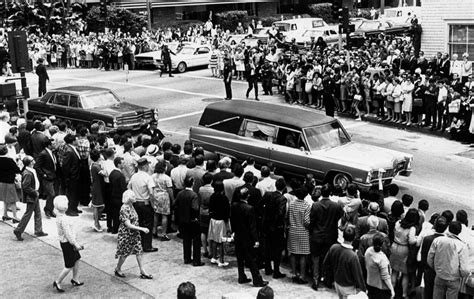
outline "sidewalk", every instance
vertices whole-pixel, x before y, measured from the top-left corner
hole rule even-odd
[[[72,277],[67,277],[62,285],[67,291],[60,296],[78,298],[176,298],[176,289],[181,282],[190,281],[195,284],[198,299],[221,299],[223,295],[233,294],[229,298],[247,299],[256,297],[258,289],[249,284],[241,285],[237,284],[237,270],[236,259],[232,255],[225,258],[231,264],[225,269],[210,264],[208,259],[202,258],[206,265],[201,267],[195,267],[183,264],[181,240],[172,233],[170,242],[161,242],[154,239],[154,246],[159,248],[158,253],[145,253],[144,260],[146,270],[154,276],[154,280],[143,280],[138,277],[139,272],[135,257],[128,258],[121,270],[128,276],[121,280],[112,275],[117,261],[114,257],[116,248],[116,235],[95,232],[92,228],[92,210],[87,207],[79,207],[84,211],[79,217],[75,217],[78,241],[86,247],[81,253],[82,257],[79,278],[86,284],[81,287],[72,287],[69,282]],[[3,284],[0,288],[0,298],[43,298],[60,295],[53,288],[52,283],[64,266],[59,245],[55,220],[43,218],[43,230],[50,235],[40,238],[33,237],[33,218],[23,236],[25,240],[21,243],[15,239],[12,222],[0,222],[0,237],[2,244],[0,251],[0,262],[4,270],[0,271],[0,280]],[[297,285],[291,282],[290,270],[285,266],[281,271],[287,274],[287,278],[276,280],[260,271],[264,278],[275,291],[276,298],[337,298],[336,294],[323,288],[316,293],[309,285]],[[25,204],[17,203],[21,210],[18,215],[22,215],[25,209]],[[45,201],[41,200],[42,207]],[[246,271],[250,278],[250,273]]]

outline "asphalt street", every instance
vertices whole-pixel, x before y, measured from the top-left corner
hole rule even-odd
[[[128,259],[123,268],[128,277],[119,281],[114,277],[116,237],[105,233],[95,233],[92,229],[92,214],[89,208],[83,207],[84,212],[77,220],[79,241],[85,244],[86,249],[82,252],[81,277],[87,285],[77,288],[67,285],[66,297],[105,297],[145,298],[150,296],[158,298],[175,298],[177,285],[183,281],[191,281],[196,285],[198,298],[220,298],[225,294],[233,293],[238,298],[254,298],[258,290],[248,285],[242,286],[237,284],[237,271],[234,257],[229,259],[231,266],[223,269],[208,265],[198,268],[183,264],[181,242],[174,235],[171,242],[153,241],[160,251],[145,255],[145,265],[148,271],[156,277],[152,282],[139,279],[135,259]],[[442,138],[391,128],[341,117],[342,122],[355,141],[381,146],[386,148],[408,152],[414,155],[414,173],[409,178],[399,177],[394,181],[401,186],[401,194],[408,193],[413,195],[416,202],[423,198],[429,200],[431,206],[428,214],[446,209],[466,209],[472,222],[474,218],[474,207],[472,200],[474,193],[474,163],[471,147]],[[49,89],[73,85],[91,85],[111,88],[120,96],[131,102],[149,107],[158,107],[160,111],[159,126],[170,141],[182,143],[187,137],[189,126],[197,124],[202,110],[210,102],[220,100],[225,96],[222,80],[210,77],[209,69],[200,69],[181,74],[175,74],[175,78],[161,77],[154,71],[131,71],[127,79],[123,71],[109,72],[94,70],[49,70],[51,81],[48,85]],[[0,289],[0,298],[12,298],[49,297],[56,294],[51,284],[62,266],[61,256],[54,219],[44,219],[44,230],[51,235],[38,239],[26,236],[24,243],[15,242],[11,224],[0,224],[0,236],[2,243],[0,250],[0,262],[6,270],[0,271],[0,279],[3,283]],[[276,298],[334,298],[335,294],[326,290],[316,293],[308,286],[294,285],[289,279],[277,280],[265,276],[275,290]],[[245,98],[246,83],[233,81],[234,98]],[[30,72],[27,76],[32,96],[36,95],[37,77]],[[260,96],[260,100],[280,103],[284,100],[278,96]],[[33,228],[31,222],[26,232],[32,234]],[[18,204],[24,212],[24,204]]]

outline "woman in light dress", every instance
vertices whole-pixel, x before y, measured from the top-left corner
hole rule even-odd
[[[404,82],[404,84],[402,84],[402,93],[403,99],[402,110],[405,115],[406,119],[407,120],[403,123],[406,123],[407,126],[411,126],[411,118],[413,103],[413,92],[414,88],[413,79],[412,77],[408,77]]]

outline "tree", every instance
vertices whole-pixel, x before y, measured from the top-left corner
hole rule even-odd
[[[120,28],[122,32],[128,32],[133,35],[139,32],[141,32],[142,28],[147,26],[147,21],[145,17],[134,13],[130,11],[125,9],[107,6],[107,24],[108,28],[115,31]],[[105,27],[105,20],[102,20],[101,17],[100,10],[98,6],[93,6],[89,11],[86,18],[87,31],[94,32],[103,31]]]

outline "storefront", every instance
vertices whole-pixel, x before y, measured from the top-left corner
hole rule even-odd
[[[421,49],[427,57],[431,57],[438,52],[446,52],[451,55],[455,53],[460,57],[465,52],[469,53],[469,60],[474,60],[474,0],[431,0],[423,3],[421,17],[422,30]]]

